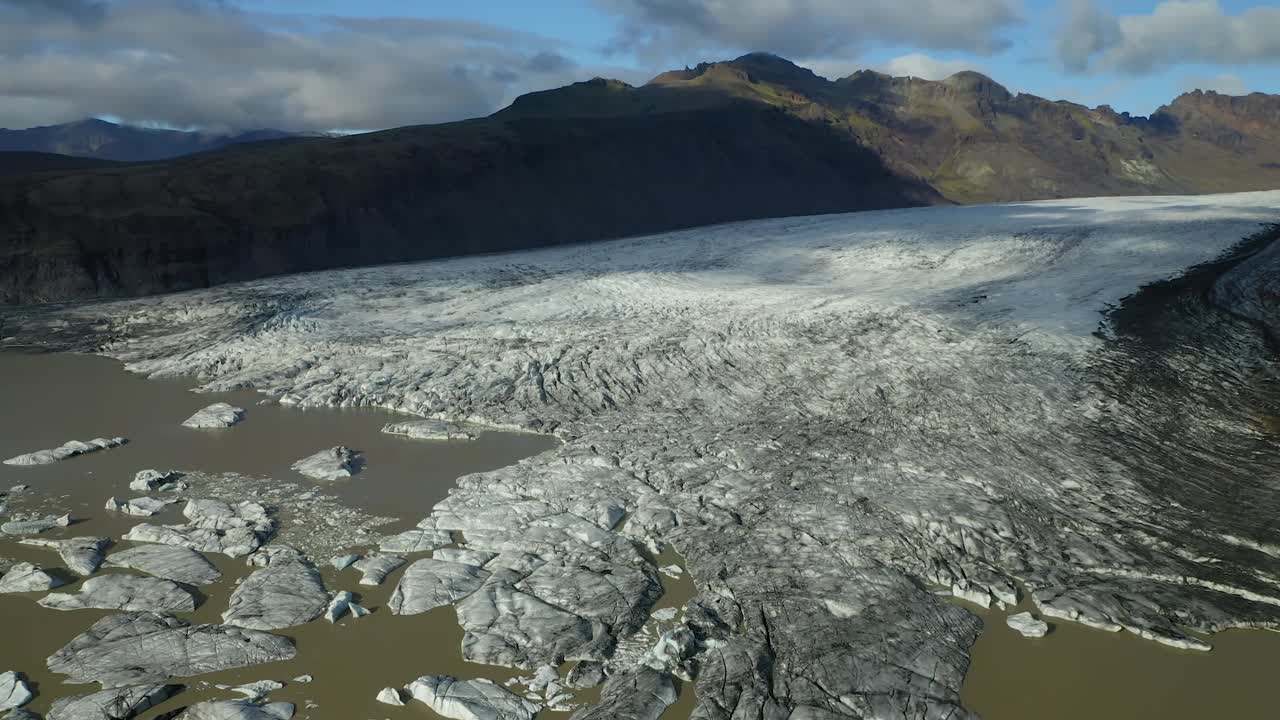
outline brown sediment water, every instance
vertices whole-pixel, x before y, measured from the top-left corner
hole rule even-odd
[[[1280,716],[1280,683],[1276,683],[1276,666],[1280,659],[1280,633],[1261,630],[1231,630],[1201,637],[1214,647],[1208,652],[1181,650],[1143,639],[1126,632],[1109,632],[1066,621],[1044,618],[1052,628],[1044,638],[1025,638],[1005,624],[1007,615],[1036,609],[1027,601],[1009,611],[987,610],[962,601],[955,601],[981,616],[986,627],[972,649],[971,663],[961,694],[963,704],[986,720],[1079,720],[1086,717],[1095,720],[1202,720],[1206,718],[1266,718]]]
[[[85,355],[0,353],[0,459],[60,445],[69,440],[121,436],[131,440],[127,445],[39,467],[0,466],[0,489],[22,482],[41,493],[70,495],[66,509],[87,518],[99,515],[108,496],[133,497],[126,485],[137,471],[145,468],[228,472],[292,481],[305,479],[290,468],[295,461],[338,444],[363,452],[368,463],[356,478],[318,486],[375,515],[421,520],[461,475],[500,468],[557,446],[557,440],[540,434],[486,431],[473,441],[424,441],[380,432],[385,423],[414,419],[410,416],[373,408],[298,408],[259,404],[266,396],[255,392],[192,393],[190,380],[150,380],[124,371],[120,363],[106,357]],[[180,423],[199,409],[216,402],[226,402],[246,409],[246,421],[230,429],[194,430]]]
[[[217,473],[234,472],[269,483],[282,480],[311,483],[290,469],[292,462],[327,447],[342,444],[364,452],[368,465],[356,478],[315,486],[370,514],[402,519],[383,528],[389,532],[420,521],[461,475],[499,468],[557,446],[554,438],[522,433],[487,431],[472,441],[423,441],[380,433],[384,424],[409,417],[375,409],[303,409],[257,404],[264,396],[250,392],[194,394],[184,381],[151,381],[125,372],[118,362],[98,356],[0,353],[0,459],[57,446],[68,440],[118,436],[128,437],[128,445],[37,467],[0,466],[0,490],[24,484],[30,489],[11,498],[12,510],[34,507],[73,514],[76,524],[39,535],[48,539],[104,535],[116,541],[109,554],[131,546],[118,539],[137,523],[181,523],[180,505],[152,518],[134,518],[103,510],[107,497],[136,497],[127,485],[138,470],[149,468]],[[180,680],[189,689],[140,717],[153,718],[204,699],[237,697],[214,684],[233,685],[268,679],[287,683],[270,698],[298,704],[298,718],[377,718],[434,716],[420,703],[397,709],[373,700],[382,687],[399,687],[425,674],[446,674],[465,679],[484,677],[500,682],[524,673],[464,662],[460,653],[462,635],[452,606],[411,617],[394,616],[384,607],[404,567],[373,588],[358,585],[359,572],[322,568],[328,590],[351,590],[374,613],[357,621],[349,617],[333,625],[321,620],[279,632],[297,641],[296,659]],[[24,672],[38,693],[30,708],[44,713],[56,698],[96,691],[97,685],[66,685],[45,667],[46,658],[110,611],[54,611],[35,604],[43,594],[0,595],[5,641],[0,648],[0,669]],[[218,584],[197,588],[206,598],[196,612],[179,615],[194,622],[219,622],[235,584],[253,570],[244,561],[209,555],[224,575]],[[235,428],[196,431],[179,425],[190,414],[216,401],[245,407],[248,418]],[[0,537],[0,558],[57,568],[62,562],[53,550],[17,544],[17,538]],[[313,675],[311,683],[294,682],[293,677]],[[57,591],[76,592],[78,580]]]
[[[661,576],[664,592],[653,609],[673,608],[679,611],[698,594],[692,577],[687,571],[675,578],[665,575]],[[677,680],[678,692],[678,699],[673,705],[669,706],[662,716],[661,720],[685,720],[691,716],[696,704],[695,684]],[[685,564],[683,559],[673,548],[668,546],[654,559],[659,568],[674,565],[684,568]]]

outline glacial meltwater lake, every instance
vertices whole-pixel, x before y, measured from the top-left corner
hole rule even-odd
[[[190,381],[153,381],[125,372],[118,362],[98,355],[0,353],[0,458],[57,446],[68,440],[120,436],[130,439],[124,446],[38,467],[0,466],[0,491],[23,484],[30,488],[10,495],[8,512],[71,513],[76,523],[38,535],[42,540],[101,535],[115,540],[107,554],[132,546],[119,538],[137,523],[181,523],[181,503],[150,519],[105,511],[107,497],[137,497],[127,486],[137,471],[148,468],[244,475],[241,486],[263,488],[285,483],[314,487],[366,515],[394,519],[377,527],[375,536],[409,528],[426,515],[461,475],[503,467],[557,446],[553,437],[490,430],[472,441],[424,441],[381,433],[384,424],[407,417],[376,409],[299,409],[263,403],[264,395],[251,392],[193,394]],[[963,692],[964,704],[988,720],[1260,718],[1275,716],[1280,700],[1275,670],[1280,660],[1280,633],[1233,630],[1207,638],[1215,647],[1210,653],[1176,650],[1124,633],[1109,633],[1051,619],[1052,631],[1043,639],[1025,639],[1004,625],[1004,615],[1032,607],[1005,612],[963,606],[981,615],[988,627],[978,641]],[[272,679],[287,683],[269,699],[297,704],[297,718],[334,719],[437,717],[419,702],[398,709],[373,700],[380,688],[402,686],[427,673],[504,681],[528,673],[464,662],[460,653],[462,635],[452,606],[409,617],[391,615],[385,606],[405,567],[375,587],[359,586],[355,570],[337,571],[317,557],[327,589],[355,591],[372,615],[331,624],[322,620],[277,632],[297,640],[295,659],[185,679],[186,691],[138,716],[155,719],[201,700],[237,697],[219,687]],[[112,610],[47,610],[36,603],[43,593],[0,594],[0,669],[23,672],[38,696],[27,708],[44,714],[57,698],[97,691],[97,686],[68,685],[46,668],[45,659]],[[357,477],[332,483],[313,483],[289,468],[295,460],[340,443],[363,452],[368,464]],[[203,601],[196,611],[179,615],[194,622],[218,623],[232,589],[253,570],[244,560],[207,555],[223,574],[219,582],[198,588]],[[198,409],[221,400],[247,409],[246,421],[228,430],[192,430],[179,423]],[[0,537],[0,560],[56,568],[61,562],[53,550],[17,544],[17,537]],[[679,608],[696,593],[688,574],[679,579],[663,577],[664,594],[657,608]],[[696,698],[687,683],[663,720],[688,718]],[[282,537],[307,534],[282,508]],[[575,702],[593,703],[599,689],[578,692]],[[681,561],[670,550],[658,558],[659,565]],[[73,581],[56,592],[76,592],[80,580]],[[132,571],[104,567],[97,575]],[[546,710],[539,717],[565,717]]]
[[[103,535],[116,541],[107,554],[132,546],[119,538],[137,523],[182,523],[181,503],[152,518],[132,517],[103,509],[108,497],[127,499],[140,495],[127,487],[136,472],[147,468],[241,474],[250,482],[310,485],[369,515],[396,519],[376,528],[373,538],[414,526],[441,499],[459,476],[503,467],[558,445],[553,437],[520,433],[488,431],[471,441],[425,441],[381,433],[384,424],[412,418],[376,409],[304,409],[259,404],[265,396],[252,392],[193,394],[187,381],[151,381],[124,371],[119,361],[88,355],[0,353],[0,459],[57,446],[68,440],[120,436],[130,439],[124,446],[36,467],[0,466],[0,491],[24,484],[30,488],[9,497],[10,512],[71,513],[76,523],[38,535],[41,540]],[[433,713],[420,703],[397,709],[374,701],[380,688],[403,685],[424,674],[445,674],[464,679],[486,677],[500,682],[524,673],[463,662],[460,652],[462,634],[451,606],[414,616],[393,616],[384,606],[405,568],[401,567],[377,587],[360,586],[356,570],[337,571],[318,558],[327,589],[354,591],[372,615],[331,624],[322,619],[280,632],[298,641],[294,660],[211,674],[183,681],[189,689],[139,717],[153,718],[201,700],[238,697],[211,684],[236,685],[268,679],[287,683],[269,699],[297,703],[299,718],[432,717]],[[26,674],[38,696],[27,708],[44,714],[56,698],[96,691],[98,686],[68,685],[46,669],[45,659],[112,610],[48,610],[35,603],[44,593],[0,594],[4,641],[0,646],[0,672],[12,670]],[[314,483],[289,468],[294,461],[338,444],[363,452],[368,464],[355,478],[329,483]],[[231,591],[252,569],[245,560],[207,554],[223,574],[220,581],[197,589],[206,598],[197,611],[180,616],[196,622],[219,622]],[[190,414],[216,401],[245,407],[246,421],[229,429],[195,430],[179,425]],[[0,537],[0,558],[54,568],[61,564],[56,551],[17,544],[17,537]],[[287,510],[281,514],[282,533],[307,529],[292,528]],[[81,583],[73,581],[55,592],[75,592]],[[309,684],[291,680],[305,674],[315,677]],[[130,571],[103,567],[96,575]]]
[[[1028,611],[1037,614],[1033,604],[1026,599],[1017,607],[1004,611],[986,610],[962,601],[957,603],[983,617],[985,628],[972,650],[970,669],[961,693],[963,704],[987,720],[1157,720],[1189,720],[1280,717],[1280,683],[1276,683],[1276,670],[1280,662],[1280,633],[1262,630],[1230,630],[1200,637],[1214,646],[1210,652],[1176,649],[1123,632],[1110,632],[1047,617],[1051,629],[1044,638],[1026,638],[1005,624],[1007,615]]]

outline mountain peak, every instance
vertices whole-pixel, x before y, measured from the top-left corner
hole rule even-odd
[[[943,79],[942,84],[958,92],[963,92],[967,95],[978,95],[1007,98],[1012,97],[1008,88],[975,70],[961,70],[953,76]]]
[[[86,117],[86,118],[66,124],[66,127],[87,127],[110,128],[119,127],[118,124],[95,117]]]

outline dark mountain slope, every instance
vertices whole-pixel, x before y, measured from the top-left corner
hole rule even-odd
[[[707,110],[609,118],[489,120],[402,129],[342,139],[198,156],[161,164],[39,178],[0,178],[0,300],[22,303],[154,293],[297,271],[535,247],[750,218],[916,205],[940,200],[926,185],[894,176],[872,153],[841,134],[766,106],[735,104]]]
[[[1193,193],[1251,190],[1280,187],[1280,96],[1256,94],[1241,99],[1198,92],[1184,95],[1149,118],[1131,117],[1106,107],[1094,108],[1010,92],[992,79],[975,72],[963,72],[941,81],[889,76],[866,70],[831,82],[778,57],[756,53],[735,60],[666,73],[636,89],[617,82],[594,81],[521,98],[498,116],[572,117],[587,113],[640,114],[744,100],[777,107],[795,116],[828,125],[876,151],[895,172],[927,182],[954,202],[985,202],[1112,194]]]
[[[8,152],[0,151],[0,176],[9,175],[21,175],[48,172],[62,172],[122,166],[121,162],[38,152]]]
[[[630,235],[732,220],[946,202],[975,202],[1121,194],[1222,192],[1280,187],[1280,96],[1233,98],[1200,92],[1184,95],[1148,119],[1013,93],[984,75],[968,72],[935,82],[863,71],[833,82],[771,55],[755,54],[660,75],[642,87],[600,79],[522,97],[491,118],[447,125],[413,127],[348,138],[252,144],[150,165],[0,180],[0,300],[19,303],[152,293],[297,271],[523,248]]]

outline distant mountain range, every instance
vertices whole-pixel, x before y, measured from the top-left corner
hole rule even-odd
[[[1204,193],[1280,188],[1280,96],[1187,93],[1147,118],[1011,92],[988,77],[968,71],[937,82],[863,71],[833,82],[773,55],[755,54],[662,74],[640,88],[601,78],[523,97],[490,118],[304,142],[245,144],[163,162],[101,169],[62,168],[54,175],[0,178],[0,300],[19,303],[163,292],[289,272],[553,245],[753,218],[923,205],[1128,194]]]
[[[312,133],[293,133],[270,129],[253,130],[231,134],[206,133],[121,125],[98,119],[90,119],[58,125],[15,130],[0,128],[0,152],[35,152],[125,162],[154,161],[221,149],[231,145],[323,135]]]

